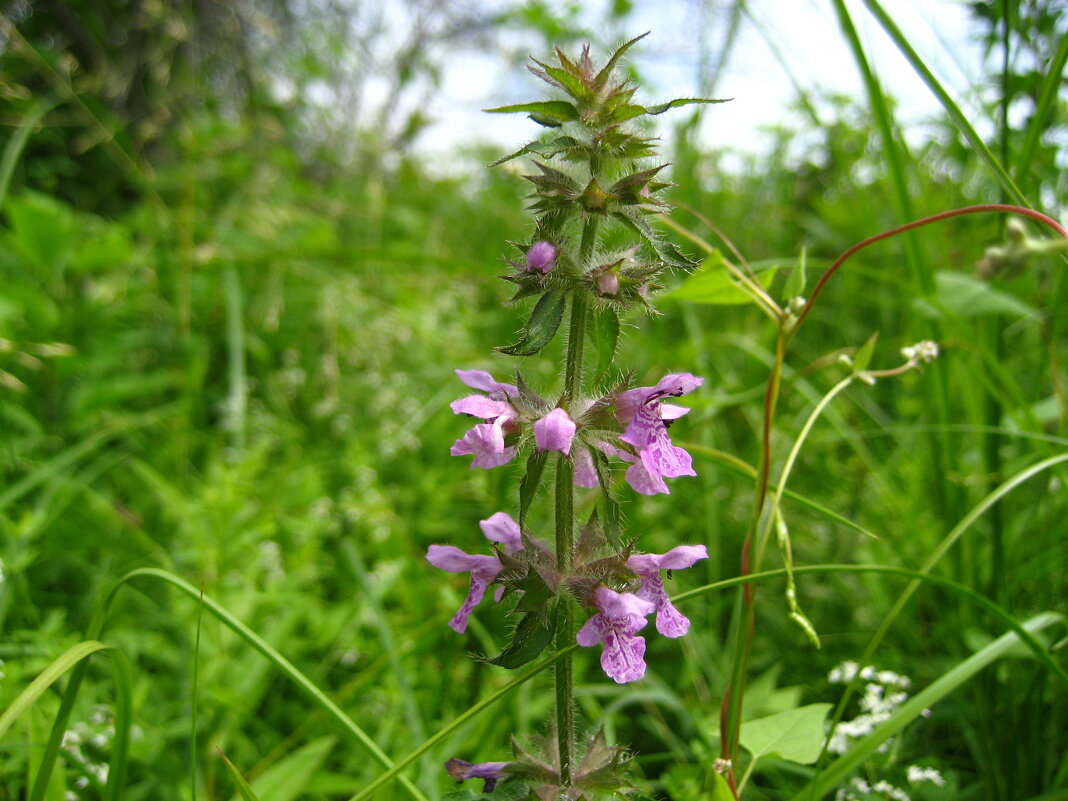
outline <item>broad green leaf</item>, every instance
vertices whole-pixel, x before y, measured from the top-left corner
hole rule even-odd
[[[529,322],[522,332],[520,341],[513,345],[496,348],[501,352],[511,355],[522,356],[534,355],[541,351],[554,337],[562,320],[566,303],[565,293],[558,291],[548,291],[541,297],[533,309]]]
[[[311,779],[320,769],[332,750],[336,742],[336,736],[325,736],[309,743],[284,757],[261,774],[253,783],[251,789],[260,801],[292,801],[302,795]]]
[[[756,759],[766,756],[775,755],[782,759],[801,764],[811,764],[818,760],[825,734],[824,723],[832,705],[828,703],[816,703],[783,712],[771,716],[743,723],[740,732],[740,743]]]
[[[915,308],[926,316],[940,318],[944,309],[957,316],[966,318],[985,315],[1000,314],[1016,318],[1040,319],[1040,311],[1011,295],[992,288],[989,284],[975,277],[958,272],[940,271],[935,275],[936,289],[934,303],[921,299],[914,301]]]
[[[555,629],[555,615],[550,615],[548,620],[535,612],[528,612],[519,623],[513,632],[511,641],[496,658],[482,660],[487,663],[510,669],[522,667],[537,658],[550,643]]]
[[[754,302],[752,297],[740,286],[738,281],[727,271],[722,253],[715,251],[707,257],[699,268],[675,289],[661,295],[661,299],[716,305],[741,305]],[[772,265],[757,274],[760,283],[766,290],[772,283],[779,265]]]

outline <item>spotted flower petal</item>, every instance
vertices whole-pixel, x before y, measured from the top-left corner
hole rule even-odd
[[[667,595],[660,570],[674,570],[688,568],[699,560],[707,558],[707,548],[703,545],[681,545],[663,554],[637,554],[629,557],[626,564],[642,581],[636,596],[653,603],[656,611],[656,626],[659,633],[667,637],[676,638],[686,634],[691,622],[674,607]]]
[[[646,616],[655,610],[654,604],[631,593],[619,593],[600,585],[594,593],[594,604],[599,610],[579,631],[576,636],[577,644],[588,647],[602,642],[601,665],[607,675],[619,684],[638,680],[644,676],[646,668],[644,657],[646,644],[643,637],[635,636],[647,623]]]

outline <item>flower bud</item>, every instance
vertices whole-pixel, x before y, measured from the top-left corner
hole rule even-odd
[[[548,273],[553,269],[557,255],[557,249],[553,244],[547,241],[539,241],[532,245],[527,253],[526,264],[527,272],[540,272],[544,274]]]
[[[618,294],[620,286],[619,274],[614,270],[608,270],[597,276],[596,281],[598,290],[602,295],[611,296]]]

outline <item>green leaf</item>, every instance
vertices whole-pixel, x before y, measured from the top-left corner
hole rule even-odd
[[[870,363],[879,332],[875,332],[869,338],[857,351],[853,357],[853,366],[854,372],[861,372],[865,370]]]
[[[252,785],[252,789],[261,801],[292,801],[305,792],[306,787],[313,777],[320,769],[332,750],[337,738],[331,735],[320,738],[309,743],[284,757],[261,774]]]
[[[601,501],[604,509],[603,520],[603,527],[605,536],[612,548],[618,551],[622,548],[620,535],[621,525],[621,514],[619,505],[612,493],[611,466],[607,456],[597,448],[591,446],[590,451],[593,457],[601,492]]]
[[[565,293],[558,291],[550,291],[545,293],[535,306],[528,323],[521,333],[520,341],[513,345],[497,348],[498,351],[511,355],[522,356],[534,355],[541,351],[554,337],[563,317],[566,300]]]
[[[520,484],[520,496],[519,523],[522,528],[526,515],[539,487],[549,451],[535,451],[528,459],[525,473]]]
[[[578,119],[580,114],[572,103],[560,100],[540,101],[511,105],[483,110],[488,113],[518,113],[527,112],[530,116],[541,124],[547,124],[543,120],[547,120],[557,124]]]
[[[614,52],[605,65],[598,73],[594,80],[594,87],[595,91],[599,91],[604,87],[623,54],[631,47],[639,41],[649,35],[648,31],[624,43]]]
[[[675,289],[662,295],[663,299],[715,305],[739,305],[755,302],[753,298],[726,269],[724,258],[719,251],[713,251],[696,271]],[[766,290],[772,283],[779,265],[772,265],[757,274],[760,283]]]
[[[706,790],[710,790],[709,801],[735,801],[735,798],[725,777],[721,774],[709,769],[708,779],[706,781]]]
[[[612,214],[618,219],[641,236],[663,262],[670,267],[686,271],[692,270],[699,265],[683,254],[673,245],[662,240],[651,227],[640,211],[632,207],[623,207]]]
[[[729,102],[730,99],[679,98],[664,103],[646,107],[645,113],[651,115],[659,115],[670,109],[683,106],[697,104],[715,104]]]
[[[989,284],[975,277],[958,272],[940,271],[935,276],[936,288],[933,303],[924,299],[914,301],[915,308],[928,317],[941,318],[943,309],[957,316],[967,318],[986,315],[1001,314],[1011,317],[1038,320],[1041,316],[1038,310],[1011,295],[992,288]]]
[[[260,801],[260,800],[240,771],[225,754],[220,748],[219,755],[223,760],[230,773],[231,777],[237,786],[240,797],[245,801]]]
[[[547,159],[552,158],[560,153],[581,146],[577,139],[569,136],[558,136],[547,142],[537,140],[529,143],[520,149],[489,164],[490,167],[497,166],[524,155],[533,154]]]
[[[806,249],[803,247],[801,251],[797,265],[792,268],[784,287],[783,294],[786,300],[802,296],[804,292],[806,284]]]
[[[532,59],[540,68],[527,67],[533,74],[550,84],[556,86],[569,94],[578,101],[589,101],[592,97],[592,93],[589,87],[583,82],[581,78],[564,69],[547,64],[536,59]]]
[[[545,616],[531,610],[524,616],[513,632],[511,641],[497,657],[480,661],[510,669],[518,668],[532,661],[539,656],[551,641],[555,628],[555,615]]]
[[[740,743],[756,759],[766,756],[775,755],[785,760],[802,764],[812,764],[819,758],[825,734],[823,724],[832,705],[827,703],[816,703],[783,712],[771,716],[743,723],[740,732]]]
[[[603,378],[610,368],[616,352],[620,331],[620,324],[618,316],[613,308],[605,308],[595,313],[592,317],[592,324],[587,331],[594,349],[595,357],[593,361],[593,384],[597,383]]]

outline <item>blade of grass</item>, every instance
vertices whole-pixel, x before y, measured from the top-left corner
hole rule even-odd
[[[0,209],[4,204],[14,170],[28,139],[44,115],[59,103],[49,98],[38,98],[31,107],[26,116],[6,144],[0,164]]]
[[[16,719],[36,702],[39,697],[55,682],[70,669],[89,656],[98,652],[111,649],[111,647],[100,642],[89,640],[73,646],[58,657],[27,686],[4,712],[0,717],[0,740]]]
[[[1022,639],[1017,631],[1012,631],[1005,634],[948,671],[902,705],[891,717],[858,742],[828,768],[820,773],[808,786],[795,796],[795,800],[820,798],[849,776],[862,762],[876,752],[880,745],[899,732],[926,709],[971,679],[983,669],[1007,654]],[[1046,612],[1032,618],[1022,625],[1030,635],[1064,619],[1062,615]]]
[[[240,771],[229,759],[221,749],[218,749],[219,756],[221,757],[237,787],[239,793],[243,801],[259,801],[256,795],[249,784]]]
[[[1068,36],[1060,36],[1056,53],[1052,60],[1041,89],[1035,112],[1030,123],[1018,166],[1019,170],[1024,171],[1029,168],[1044,128],[1044,122],[1049,116],[1056,102],[1059,88],[1062,84],[1062,76],[1068,57]]]

